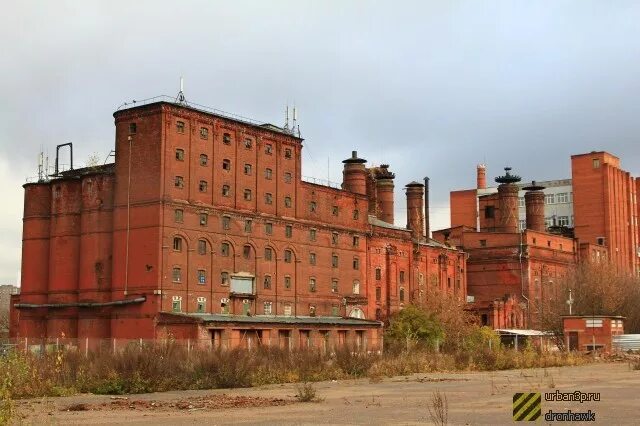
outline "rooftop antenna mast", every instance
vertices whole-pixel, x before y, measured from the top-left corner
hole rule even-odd
[[[294,104],[293,109],[293,118],[291,132],[294,136],[300,137],[300,131],[299,124],[297,124],[298,115],[297,114],[297,110]]]
[[[176,103],[184,105],[187,105],[187,103],[184,93],[183,77],[181,75],[180,80],[180,90],[176,98]]]
[[[288,132],[289,132],[289,108],[287,103],[285,111],[285,119],[284,130]]]

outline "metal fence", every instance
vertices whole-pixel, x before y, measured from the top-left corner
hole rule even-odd
[[[612,345],[614,350],[623,351],[640,351],[640,334],[624,334],[620,335],[616,335],[612,336]]]

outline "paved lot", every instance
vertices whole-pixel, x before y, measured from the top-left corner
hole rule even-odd
[[[547,410],[582,412],[590,410],[596,414],[596,424],[620,425],[627,424],[640,424],[640,371],[632,371],[626,363],[601,363],[587,366],[477,373],[454,373],[422,374],[384,379],[378,383],[362,380],[317,383],[316,388],[323,401],[315,403],[294,403],[277,406],[241,408],[200,408],[196,401],[212,395],[293,399],[296,386],[289,384],[237,390],[183,391],[129,396],[127,401],[137,401],[133,407],[121,402],[115,407],[114,400],[107,396],[83,395],[71,397],[20,401],[17,406],[25,424],[119,424],[164,425],[187,424],[389,424],[431,424],[428,407],[436,389],[447,396],[449,424],[476,425],[514,424],[512,418],[512,399],[515,392],[542,392],[542,424],[549,424],[543,419]],[[581,402],[545,402],[544,392],[556,392],[600,392],[600,401]],[[77,411],[62,411],[73,404],[86,404],[90,407],[107,406],[101,410]]]

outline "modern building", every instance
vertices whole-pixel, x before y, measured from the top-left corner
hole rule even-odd
[[[78,339],[81,344],[102,338],[186,338],[231,346],[249,346],[260,343],[302,345],[320,341],[325,345],[350,344],[371,349],[380,347],[382,324],[390,315],[425,294],[426,285],[438,286],[441,290],[466,298],[466,255],[461,251],[425,237],[424,185],[414,182],[406,185],[407,228],[394,226],[394,175],[387,165],[368,167],[355,151],[344,162],[342,189],[305,182],[301,178],[302,138],[290,129],[191,107],[187,103],[161,100],[115,111],[115,163],[55,173],[52,179],[25,184],[21,294],[13,298],[12,313],[14,318],[13,337]]]

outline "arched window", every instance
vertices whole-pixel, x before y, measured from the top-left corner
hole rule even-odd
[[[359,308],[356,308],[352,309],[349,316],[352,318],[365,319],[365,316],[363,311]]]

